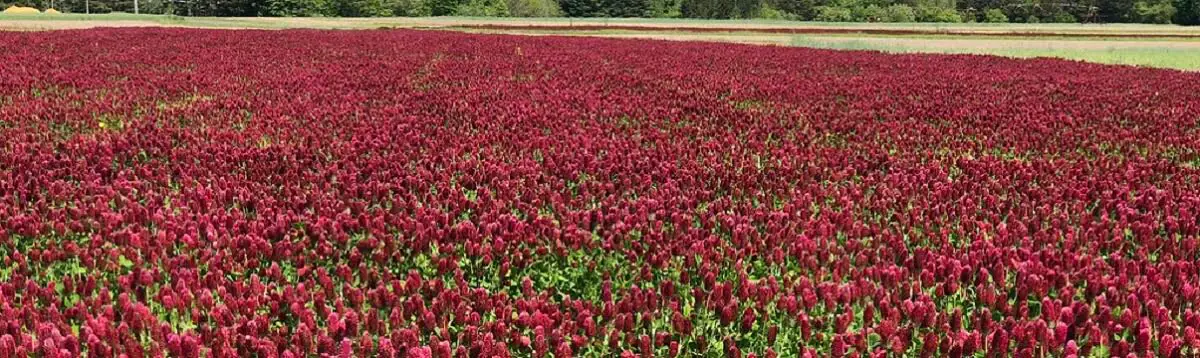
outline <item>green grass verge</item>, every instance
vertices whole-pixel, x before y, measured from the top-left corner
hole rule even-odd
[[[966,46],[956,47],[939,44],[925,46],[917,44],[891,44],[862,40],[829,41],[799,36],[792,39],[791,46],[846,50],[863,50],[899,53],[928,53],[993,55],[1018,58],[1051,57],[1099,63],[1127,65],[1188,70],[1200,70],[1200,48],[1146,47],[1122,47],[1119,41],[1112,41],[1113,45],[1105,48],[1039,48],[1034,44],[1035,40],[1015,42],[1014,47],[980,48]]]

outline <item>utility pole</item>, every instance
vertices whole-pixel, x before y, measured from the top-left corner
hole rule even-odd
[[[139,14],[139,4],[138,0],[134,0],[133,4],[134,6],[134,12],[135,14]]]
[[[85,12],[86,14],[90,14],[90,2],[89,0],[85,0]]]

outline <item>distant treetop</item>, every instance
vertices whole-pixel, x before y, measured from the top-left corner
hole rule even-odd
[[[1200,0],[139,0],[141,13],[166,13],[187,16],[321,16],[338,17],[437,16],[547,17],[612,17],[746,19],[758,18],[805,21],[868,22],[926,22],[1115,23],[1172,23],[1188,25],[1200,25]],[[132,11],[134,0],[0,0],[0,9],[16,5],[44,9],[55,7],[64,12],[91,12]]]

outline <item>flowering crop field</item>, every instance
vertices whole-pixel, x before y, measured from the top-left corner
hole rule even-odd
[[[1066,62],[960,55],[905,55],[721,44],[464,34],[426,31],[235,31],[143,28],[0,34],[0,357],[63,356],[299,357],[304,356],[475,357],[507,356],[952,357],[1197,356],[1200,349],[1200,74]]]

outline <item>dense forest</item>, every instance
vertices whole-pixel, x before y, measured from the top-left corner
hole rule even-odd
[[[698,18],[732,19],[759,18],[807,21],[878,22],[1009,22],[1034,23],[1054,22],[1113,23],[1174,23],[1190,25],[1200,24],[1200,0],[138,0],[141,13],[163,13],[187,16],[332,16],[355,17],[404,16],[625,17]],[[133,12],[133,0],[0,0],[0,7],[15,5],[31,6],[43,9],[53,7],[61,11],[101,13],[115,11]]]

